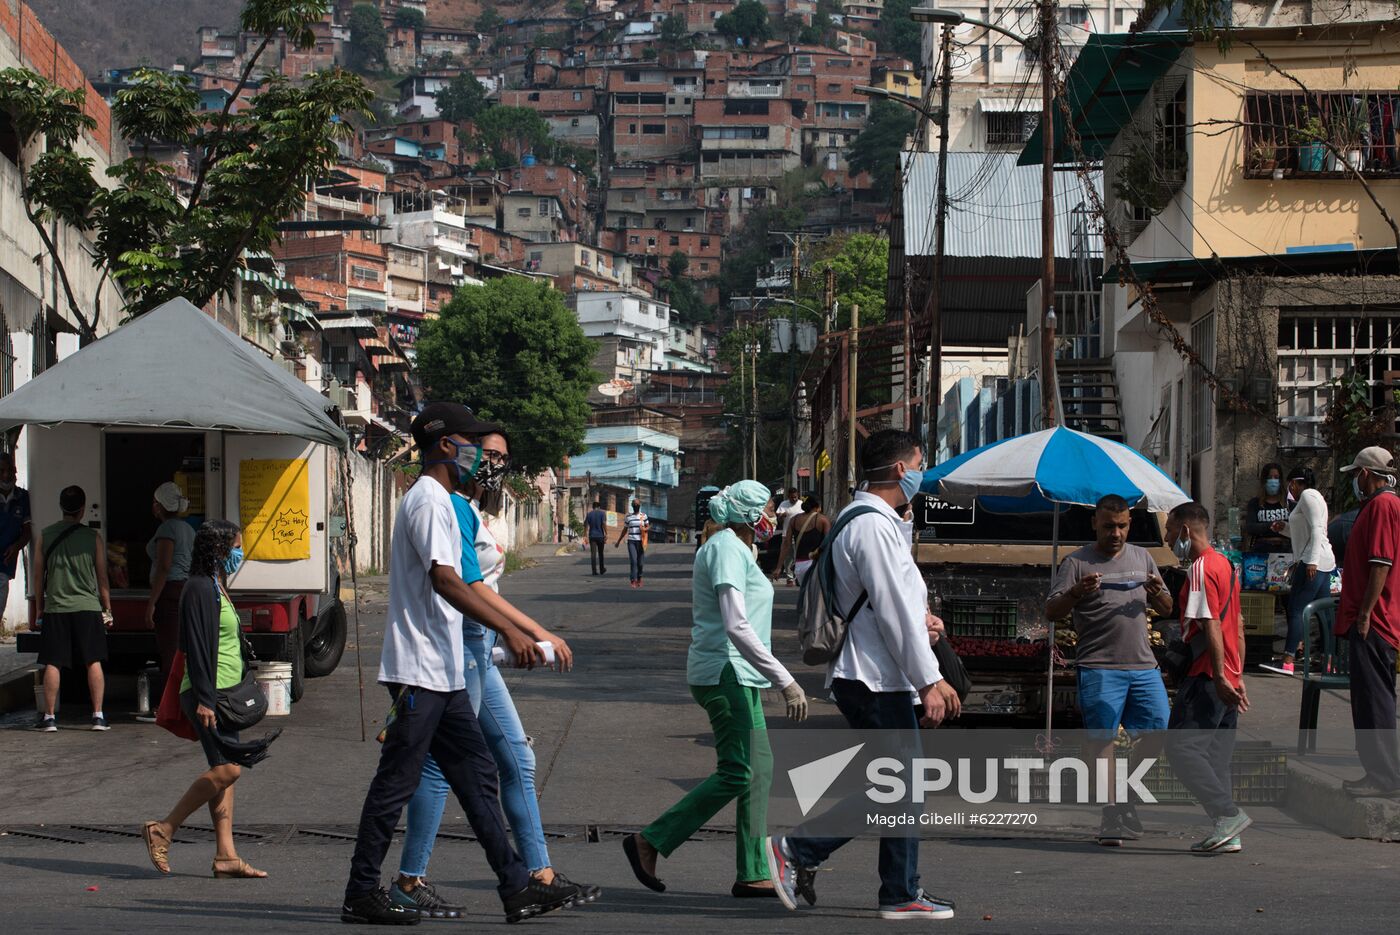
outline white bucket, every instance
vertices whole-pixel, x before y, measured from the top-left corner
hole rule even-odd
[[[263,692],[268,704],[267,716],[284,716],[290,714],[292,703],[291,694],[292,664],[284,662],[259,662],[256,667],[255,678],[256,683]]]

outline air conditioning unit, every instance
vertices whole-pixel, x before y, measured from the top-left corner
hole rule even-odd
[[[357,395],[352,388],[343,386],[334,386],[330,392],[330,397],[335,406],[343,412],[355,412],[358,406]]]
[[[298,362],[294,360],[283,357],[278,359],[279,364],[292,376],[297,379],[301,379]]]

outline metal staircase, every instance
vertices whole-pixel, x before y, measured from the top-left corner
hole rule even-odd
[[[1063,424],[1069,428],[1121,442],[1125,441],[1120,398],[1112,358],[1093,358],[1071,357],[1058,359],[1056,366]]]

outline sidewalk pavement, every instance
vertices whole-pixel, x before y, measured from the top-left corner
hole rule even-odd
[[[5,792],[0,801],[0,888],[8,927],[18,931],[274,931],[334,924],[358,812],[379,752],[373,740],[388,702],[375,680],[383,618],[384,578],[360,581],[359,640],[353,636],[339,671],[311,682],[290,716],[267,722],[286,729],[268,759],[239,780],[235,826],[242,855],[273,875],[266,881],[216,881],[206,878],[212,849],[206,816],[196,816],[171,853],[176,875],[161,879],[148,866],[139,836],[140,821],[162,814],[206,764],[198,749],[109,705],[114,728],[106,735],[66,728],[53,735],[0,729]],[[710,725],[684,685],[693,549],[683,545],[653,548],[643,591],[629,589],[625,574],[590,577],[586,555],[550,556],[502,581],[505,595],[573,645],[578,659],[574,673],[511,671],[506,675],[523,721],[535,742],[537,788],[554,863],[571,877],[605,886],[600,903],[533,923],[573,933],[649,932],[838,935],[874,928],[875,841],[859,840],[834,857],[818,881],[818,908],[789,914],[770,901],[735,901],[727,895],[734,876],[733,809],[726,809],[660,867],[668,893],[643,891],[628,871],[618,839],[650,821],[714,768]],[[1291,819],[1275,808],[1255,808],[1244,855],[1201,860],[1186,851],[1206,823],[1200,809],[1188,806],[1144,807],[1149,836],[1123,849],[1095,848],[1088,822],[989,837],[973,833],[928,841],[921,851],[924,886],[958,901],[956,932],[1152,931],[1268,925],[1271,932],[1382,931],[1400,915],[1393,847],[1348,840]],[[450,800],[431,876],[448,895],[469,905],[468,922],[501,924],[491,878],[457,803]],[[794,589],[778,587],[774,643],[791,660]],[[820,695],[820,672],[796,665],[794,672],[813,696],[813,730],[839,719]],[[764,700],[770,724],[781,725],[781,703],[771,691]],[[362,663],[366,741],[361,739],[357,649]],[[396,867],[397,846],[383,868],[387,877]]]

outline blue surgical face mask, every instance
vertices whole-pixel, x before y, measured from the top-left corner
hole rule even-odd
[[[1353,492],[1356,499],[1359,502],[1365,500],[1365,495],[1360,485],[1359,477],[1353,476],[1351,483]]]
[[[453,464],[456,471],[455,487],[461,487],[466,481],[475,477],[482,463],[482,448],[478,445],[458,443],[448,437],[447,441],[454,446],[456,450],[455,457],[450,459],[441,459],[425,462],[425,464]]]
[[[900,480],[899,485],[901,491],[905,496],[907,501],[911,502],[920,489],[923,481],[924,471],[908,469]]]
[[[1281,480],[1277,478],[1268,478],[1265,482],[1264,488],[1266,493],[1272,496],[1280,493],[1281,489]]]
[[[245,558],[244,552],[241,547],[233,547],[224,561],[223,568],[226,577],[231,577],[237,572],[243,563]]]

